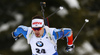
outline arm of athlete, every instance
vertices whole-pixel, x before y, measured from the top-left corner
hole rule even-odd
[[[18,27],[14,32],[12,32],[13,39],[14,38],[16,40],[21,37],[22,34],[27,40],[26,34],[27,36],[28,27],[21,25],[19,26]]]
[[[58,40],[64,37],[66,37],[67,41],[67,45],[66,49],[67,51],[71,51],[73,48],[73,33],[71,29],[69,28],[63,28],[61,29],[55,29],[53,32],[53,34],[56,40]]]

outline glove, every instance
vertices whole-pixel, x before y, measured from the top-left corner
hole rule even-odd
[[[15,41],[19,39],[22,34],[20,34],[17,36],[14,35],[14,32],[12,32],[12,36],[15,40]]]
[[[68,52],[74,50],[72,49],[76,47],[74,45],[68,46],[70,45],[67,45],[66,50]]]

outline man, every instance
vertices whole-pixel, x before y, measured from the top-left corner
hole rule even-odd
[[[49,27],[44,25],[44,21],[42,17],[40,16],[36,16],[32,18],[31,27],[24,26],[20,25],[13,33],[12,31],[13,36],[15,39],[16,41],[19,36],[20,38],[20,35],[23,35],[27,40],[28,44],[30,44],[32,52],[32,55],[58,55],[57,50],[57,40],[62,39],[60,38],[66,37],[67,39],[67,45],[66,49],[67,51],[71,51],[73,48],[73,34],[71,29],[69,28],[55,29],[57,28],[49,28]]]

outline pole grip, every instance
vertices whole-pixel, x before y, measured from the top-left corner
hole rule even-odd
[[[49,26],[49,23],[48,18],[45,18],[44,11],[43,7],[46,7],[46,2],[40,2],[41,8],[43,10],[41,10],[44,20],[46,26]]]
[[[46,7],[46,2],[40,2],[40,5]]]

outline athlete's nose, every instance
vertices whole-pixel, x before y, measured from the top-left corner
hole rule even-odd
[[[36,30],[34,31],[37,33],[40,31]]]

